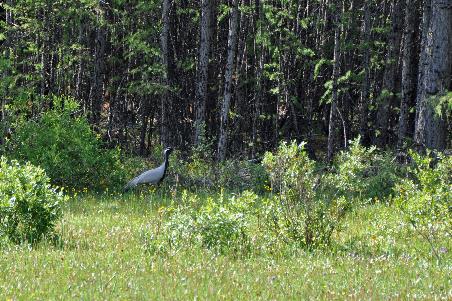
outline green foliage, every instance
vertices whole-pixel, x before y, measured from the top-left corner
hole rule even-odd
[[[444,118],[451,118],[452,116],[452,93],[451,91],[447,91],[444,95],[435,97],[432,97],[431,102],[432,100],[433,107],[437,116]]]
[[[173,154],[177,156],[172,156],[170,163],[170,168],[169,173],[173,175],[179,182],[183,187],[203,189],[210,190],[215,188],[216,169],[214,167],[214,163],[202,157],[200,157],[199,153],[195,152],[188,161],[183,160],[175,154]]]
[[[314,69],[314,79],[317,79],[324,65],[331,65],[331,61],[327,60],[323,58],[320,58],[316,63]]]
[[[217,198],[208,197],[205,204],[200,204],[200,199],[196,196],[184,191],[179,205],[160,210],[160,219],[155,231],[151,234],[150,239],[146,245],[146,249],[153,254],[175,254],[185,248],[199,247],[204,248],[218,254],[231,254],[242,255],[250,252],[250,227],[254,205],[257,199],[255,194],[247,191],[238,196],[234,196],[226,200],[221,196]],[[163,221],[163,216],[167,216],[167,220]]]
[[[450,237],[452,226],[452,207],[451,203],[452,197],[452,157],[438,154],[438,162],[436,166],[432,166],[434,162],[429,153],[425,156],[420,155],[412,151],[410,155],[415,164],[408,169],[410,177],[404,179],[395,187],[396,195],[395,201],[404,214],[405,219],[412,225],[414,229],[426,239],[433,244],[438,236],[445,235]]]
[[[207,136],[207,129],[206,124],[207,123],[203,122],[198,125],[195,124],[194,127],[199,126],[199,129],[195,129],[195,130],[199,130],[198,144],[193,146],[192,149],[192,153],[193,159],[195,162],[198,158],[202,160],[207,161],[212,159],[211,154],[211,150],[213,149],[214,141]]]
[[[322,181],[321,190],[332,198],[343,197],[350,201],[355,200],[365,203],[369,203],[378,199],[382,201],[387,199],[391,195],[393,187],[399,178],[399,173],[398,166],[392,161],[390,155],[379,151],[374,147],[367,148],[359,144],[359,138],[350,142],[350,146],[349,150],[341,152],[335,159],[335,167],[336,171],[325,176]]]
[[[266,152],[263,163],[269,172],[272,188],[278,194],[273,196],[268,200],[266,212],[267,225],[277,238],[288,241],[289,240],[308,248],[324,246],[328,245],[333,231],[343,215],[345,203],[344,198],[338,198],[331,200],[321,198],[316,194],[316,189],[319,182],[319,178],[315,171],[315,162],[309,159],[303,145],[297,145],[294,140],[291,144],[281,143],[276,154]]]
[[[249,235],[247,230],[248,226],[248,221],[247,217],[242,210],[236,210],[241,208],[235,208],[226,204],[217,204],[211,199],[209,199],[207,204],[201,208],[197,221],[198,230],[201,237],[201,243],[203,247],[214,250],[219,253],[225,253],[231,251],[235,253],[239,251],[245,252],[249,244]]]
[[[54,109],[44,113],[37,119],[30,120],[20,123],[10,142],[11,156],[19,160],[28,161],[45,169],[54,184],[66,187],[79,189],[88,188],[97,190],[117,185],[121,182],[124,177],[120,163],[119,149],[106,150],[102,148],[102,144],[98,137],[92,131],[85,116],[74,117],[70,115],[78,106],[72,99],[54,98]]]
[[[266,171],[260,164],[256,164],[246,161],[232,160],[228,160],[224,162],[213,162],[200,155],[199,152],[194,152],[188,161],[182,159],[177,149],[170,157],[170,167],[168,171],[170,180],[168,180],[171,185],[180,185],[191,190],[219,191],[223,189],[230,191],[237,191],[252,190],[258,193],[263,192],[268,179]]]
[[[265,186],[268,181],[268,174],[262,165],[246,161],[229,160],[220,164],[219,169],[219,177],[217,183],[217,187],[223,187],[229,190],[237,191],[252,190],[257,193],[261,193],[265,192]]]
[[[343,95],[351,92],[351,88],[353,87],[353,83],[361,81],[360,80],[360,75],[354,73],[350,70],[349,70],[342,75],[338,77],[337,81],[338,95]],[[333,80],[329,80],[325,82],[324,87],[325,87],[325,91],[320,100],[321,103],[331,103],[332,99],[333,85]]]
[[[61,205],[66,199],[61,192],[55,188],[50,186],[49,179],[46,175],[43,169],[34,166],[29,163],[21,165],[15,160],[8,162],[5,157],[1,157],[0,162],[0,240],[6,237],[11,241],[17,243],[23,241],[34,242],[39,240],[54,229],[55,223],[61,215]]]

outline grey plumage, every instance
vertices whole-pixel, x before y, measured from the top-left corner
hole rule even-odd
[[[169,147],[164,150],[164,162],[158,167],[144,172],[139,175],[127,183],[127,184],[124,188],[125,191],[129,190],[137,186],[137,185],[146,183],[153,184],[157,184],[161,182],[164,178],[169,164],[168,161],[169,155],[173,149]]]

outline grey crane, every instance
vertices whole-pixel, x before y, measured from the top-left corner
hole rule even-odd
[[[124,191],[127,191],[135,187],[140,184],[146,183],[153,184],[157,184],[161,182],[164,178],[169,164],[168,160],[169,156],[173,150],[170,146],[164,150],[164,162],[158,167],[144,172],[139,175],[131,180],[127,184],[124,188]]]

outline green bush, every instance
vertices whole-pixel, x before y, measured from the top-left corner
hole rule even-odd
[[[1,157],[0,162],[0,239],[7,238],[16,243],[23,241],[33,242],[41,239],[43,235],[47,234],[53,230],[55,223],[61,215],[61,205],[66,199],[61,192],[55,188],[50,186],[49,179],[46,175],[43,169],[34,166],[29,163],[21,165],[15,160],[8,162],[5,157]]]
[[[220,163],[210,161],[201,157],[195,152],[188,161],[181,160],[176,151],[170,158],[170,166],[169,173],[172,179],[168,182],[174,185],[176,178],[183,187],[190,187],[190,189],[196,188],[197,190],[214,191],[218,191],[223,188],[229,191],[237,191],[252,190],[258,193],[264,192],[264,188],[265,184],[268,180],[268,176],[264,168],[260,164],[256,164],[245,161],[233,160],[229,160]]]
[[[336,158],[334,163],[335,171],[325,176],[322,180],[321,190],[329,196],[326,196],[333,199],[341,197],[345,197],[348,201],[355,200],[362,203],[369,203],[378,199],[385,200],[389,198],[399,178],[398,166],[392,160],[390,155],[384,152],[380,152],[374,147],[367,148],[360,145],[359,138],[351,141],[349,150],[340,152]]]
[[[414,230],[430,242],[433,248],[435,239],[442,235],[451,236],[452,222],[452,157],[439,154],[437,166],[433,166],[431,157],[429,153],[425,156],[420,155],[414,152],[410,152],[410,156],[413,160],[413,165],[408,168],[409,177],[402,180],[395,188],[396,195],[395,201],[403,213],[405,220],[412,225]]]
[[[254,203],[258,198],[253,192],[244,192],[243,194],[226,199],[221,196],[218,199],[208,198],[205,204],[200,204],[199,198],[184,191],[181,200],[177,206],[171,206],[161,211],[162,214],[156,228],[151,235],[146,249],[152,253],[174,254],[183,249],[190,249],[194,247],[204,248],[218,254],[247,254],[250,250],[250,228]],[[166,220],[162,219],[166,216]]]
[[[216,202],[212,199],[208,199],[207,204],[202,207],[197,218],[197,224],[201,239],[202,246],[214,250],[219,253],[226,253],[230,252],[243,254],[248,252],[250,248],[250,228],[252,212],[252,207],[257,197],[254,193],[246,191],[242,195],[237,197],[233,196],[225,202],[220,203]]]
[[[257,193],[261,193],[265,192],[265,185],[268,181],[268,175],[265,169],[262,165],[253,163],[247,161],[229,160],[220,164],[218,169],[219,171],[217,182],[217,187],[223,187],[232,191],[237,191],[252,190]]]
[[[316,193],[319,177],[316,173],[315,162],[309,159],[303,145],[297,145],[295,141],[290,144],[281,143],[276,154],[266,152],[263,163],[269,172],[272,190],[277,193],[267,200],[267,208],[266,213],[267,225],[278,239],[295,242],[307,248],[324,246],[329,244],[332,233],[344,213],[345,203],[344,198],[323,199]]]
[[[28,161],[45,169],[52,182],[57,185],[80,190],[86,188],[99,190],[120,184],[125,178],[121,166],[119,149],[108,150],[103,148],[100,139],[93,133],[85,116],[72,117],[71,113],[79,107],[72,99],[54,98],[54,104],[55,108],[42,114],[39,119],[25,121],[19,125],[15,134],[10,142],[11,150],[11,156],[21,161]]]

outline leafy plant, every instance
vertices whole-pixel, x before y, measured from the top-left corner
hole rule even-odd
[[[344,212],[345,201],[342,197],[331,200],[320,198],[316,192],[320,177],[315,173],[315,162],[309,159],[303,144],[298,145],[294,140],[291,144],[281,143],[275,155],[267,151],[263,163],[269,172],[272,188],[277,194],[271,197],[267,202],[266,219],[270,230],[281,240],[292,241],[309,248],[323,246],[329,244],[332,233]]]
[[[0,237],[6,237],[11,241],[17,243],[23,241],[35,242],[53,230],[55,223],[61,215],[61,205],[66,199],[63,195],[62,191],[50,186],[49,179],[42,168],[36,167],[29,163],[21,165],[15,160],[9,162],[5,157],[1,157],[0,162]]]
[[[218,175],[217,186],[226,188],[232,191],[237,191],[252,190],[258,193],[264,192],[264,187],[268,180],[268,176],[266,170],[261,164],[257,164],[245,161],[229,160],[221,164],[218,169],[219,171]]]
[[[77,189],[89,188],[99,190],[120,184],[124,177],[120,163],[120,154],[119,149],[109,150],[102,148],[102,144],[98,137],[93,133],[85,116],[73,117],[71,113],[78,109],[78,104],[70,98],[54,98],[54,108],[42,114],[39,119],[26,121],[20,124],[10,143],[12,157],[22,161],[28,161],[45,169],[54,184]]]
[[[252,209],[258,196],[251,192],[245,192],[238,196],[234,196],[224,201],[222,194],[219,198],[208,197],[205,204],[201,205],[198,197],[189,193],[184,191],[179,205],[170,207],[162,210],[159,221],[155,229],[151,235],[147,248],[151,253],[175,254],[183,248],[199,247],[207,249],[215,253],[222,254],[245,254],[250,251],[250,228],[253,210]],[[167,219],[163,220],[166,215]]]
[[[380,152],[374,147],[366,148],[359,143],[359,138],[350,142],[350,149],[346,151],[342,151],[335,159],[335,171],[329,174],[323,178],[321,187],[322,191],[328,195],[327,197],[332,198],[344,197],[348,200],[359,200],[359,202],[370,203],[377,199],[382,200],[388,199],[392,192],[393,187],[397,182],[399,178],[399,173],[398,166],[391,161],[391,157],[386,153]]]
[[[173,180],[176,179],[185,187],[196,188],[201,189],[205,189],[209,190],[215,187],[215,170],[213,167],[213,163],[205,159],[201,158],[195,154],[187,161],[183,160],[179,157],[177,152],[174,153],[170,159],[170,167],[169,174],[173,175]]]
[[[247,215],[241,210],[235,210],[236,208],[215,203],[212,199],[209,199],[207,204],[202,207],[196,220],[202,247],[213,250],[218,253],[226,253],[232,251],[235,253],[239,251],[244,252],[249,245],[249,234],[247,233],[248,223]]]
[[[410,154],[414,164],[408,170],[410,177],[404,179],[395,187],[396,195],[395,200],[399,207],[402,211],[405,219],[412,225],[413,229],[429,242],[435,254],[439,257],[436,247],[434,243],[437,237],[443,235],[450,236],[452,227],[452,207],[451,203],[452,195],[452,157],[438,154],[438,162],[436,166],[432,166],[432,158],[429,151],[425,157],[413,151],[408,154]]]

